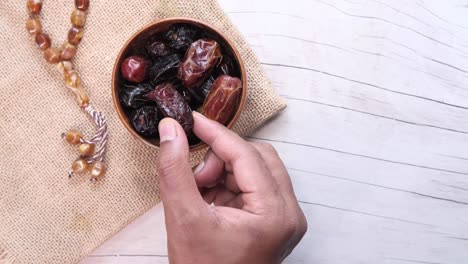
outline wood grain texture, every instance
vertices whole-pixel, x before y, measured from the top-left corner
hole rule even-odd
[[[303,0],[280,1],[259,0],[220,0],[221,5],[244,34],[258,55],[279,93],[288,99],[288,109],[249,139],[272,143],[278,150],[290,172],[298,198],[309,220],[309,232],[285,263],[342,264],[375,263],[391,264],[406,263],[436,263],[451,264],[468,263],[468,0],[419,0],[411,1],[389,0]],[[106,243],[81,263],[168,263],[162,206],[157,206]]]

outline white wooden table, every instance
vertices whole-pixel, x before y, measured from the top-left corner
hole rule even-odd
[[[244,34],[258,55],[279,93],[285,97],[289,105],[286,111],[256,133],[252,139],[270,142],[277,148],[283,158],[293,180],[298,198],[309,222],[309,232],[285,263],[338,264],[373,263],[394,264],[403,263],[459,264],[468,263],[468,0],[288,0],[221,0],[221,5]],[[82,263],[168,263],[162,206],[157,206],[102,246]]]

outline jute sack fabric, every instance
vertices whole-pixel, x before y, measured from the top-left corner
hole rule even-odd
[[[117,54],[125,42],[132,34],[145,25],[160,18],[175,16],[185,16],[207,21],[225,33],[232,39],[241,53],[247,67],[248,81],[248,97],[244,111],[235,128],[236,132],[246,135],[284,108],[284,104],[272,88],[253,53],[245,41],[214,0],[187,1],[183,0],[98,0],[92,1],[86,26],[84,39],[79,47],[75,63],[93,105],[108,116],[110,135],[106,160],[109,169],[105,180],[95,185],[88,182],[86,178],[67,179],[66,171],[77,156],[76,148],[65,143],[60,138],[60,134],[70,128],[79,129],[89,137],[94,131],[93,126],[76,104],[74,97],[64,87],[62,77],[53,65],[47,64],[32,38],[26,32],[24,26],[27,15],[24,0],[5,0],[0,7],[0,148],[0,263],[76,263],[134,219],[159,202],[158,181],[156,170],[157,151],[142,144],[131,136],[120,122],[112,106],[110,85],[112,68]],[[72,0],[45,1],[41,17],[45,31],[51,35],[54,46],[58,47],[65,39],[70,26],[69,17],[74,7]],[[202,158],[203,152],[191,156],[193,165]]]

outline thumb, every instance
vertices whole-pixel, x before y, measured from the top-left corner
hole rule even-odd
[[[195,216],[200,214],[200,209],[206,204],[199,193],[191,167],[189,163],[189,148],[187,138],[184,131],[178,122],[170,118],[165,118],[159,124],[160,142],[161,140],[158,166],[160,187],[160,192],[164,207],[167,219],[180,220],[188,220],[187,217]]]

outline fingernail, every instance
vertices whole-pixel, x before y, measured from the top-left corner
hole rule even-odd
[[[194,117],[205,118],[207,118],[202,114],[198,112],[194,111],[193,111],[192,113]]]
[[[193,170],[193,174],[196,175],[202,171],[205,165],[205,161],[203,161]]]
[[[159,128],[158,126],[160,137],[160,141],[161,143],[174,140],[177,136],[175,127],[172,120],[165,118],[159,124]]]

